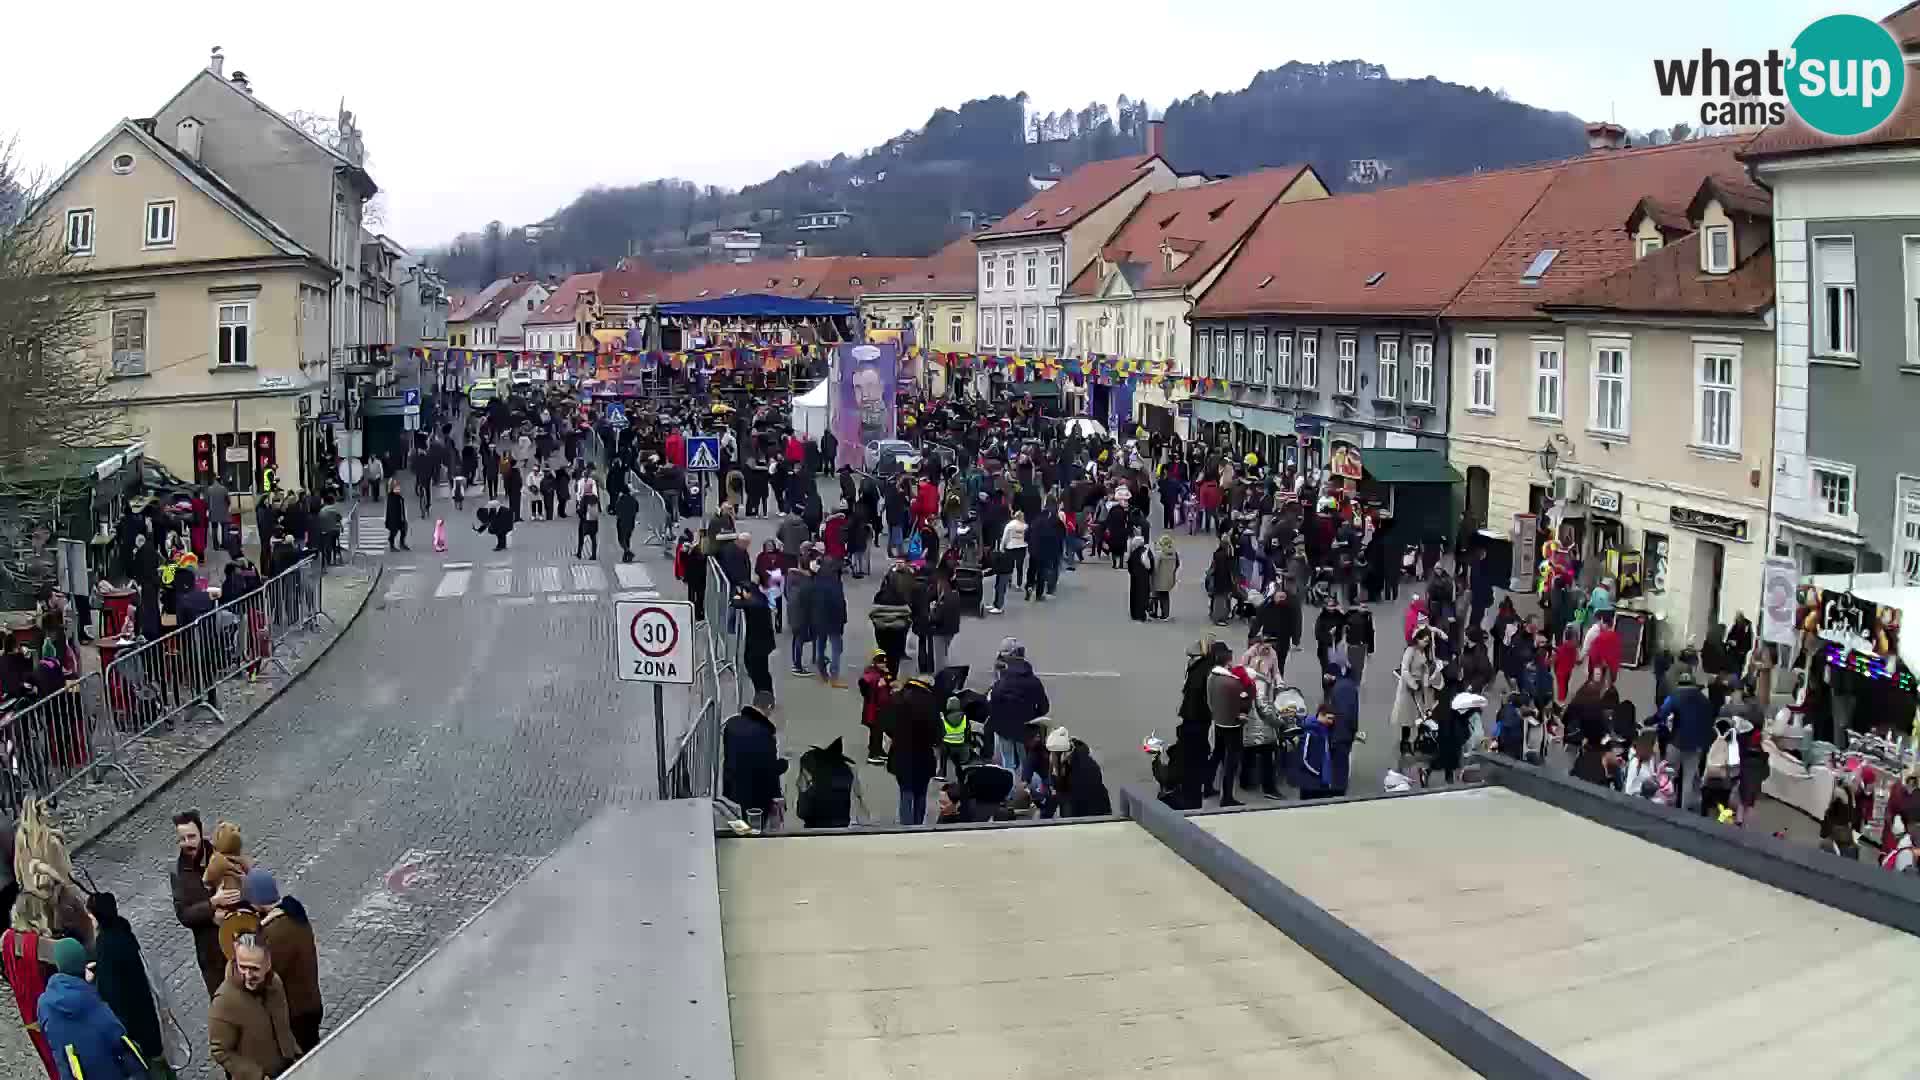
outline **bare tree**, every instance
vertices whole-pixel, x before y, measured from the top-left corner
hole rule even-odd
[[[331,149],[340,150],[342,142],[342,134],[338,118],[298,108],[286,114],[288,120],[312,138]],[[379,192],[364,204],[362,210],[362,223],[369,228],[379,228],[386,224],[386,205],[384,192]],[[372,155],[363,151],[361,155],[361,167],[371,173]]]
[[[123,446],[130,438],[125,405],[111,379],[112,367],[91,350],[98,346],[103,310],[99,295],[74,279],[79,267],[68,250],[67,222],[41,210],[44,181],[22,171],[13,141],[0,142],[0,360],[0,513],[0,587],[17,595],[50,584],[54,575],[51,541],[67,531],[75,499],[87,497],[93,477],[74,468],[84,451]]]

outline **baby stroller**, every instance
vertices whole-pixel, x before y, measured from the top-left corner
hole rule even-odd
[[[1015,774],[1001,766],[986,761],[965,766],[960,773],[960,817],[963,822],[1009,821],[1015,817],[1006,805],[1015,788]]]
[[[844,756],[840,737],[823,747],[813,747],[800,756],[796,788],[796,810],[804,828],[846,828],[853,823],[855,802],[860,803],[860,816],[865,817],[865,808],[853,762]]]
[[[1306,599],[1308,603],[1316,607],[1325,608],[1337,600],[1337,591],[1335,574],[1332,567],[1322,564],[1313,569],[1309,582]]]

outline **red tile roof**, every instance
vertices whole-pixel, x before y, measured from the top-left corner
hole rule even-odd
[[[1038,232],[1053,232],[1068,229],[1119,194],[1144,175],[1156,157],[1143,155],[1086,163],[1068,174],[1050,188],[1038,193],[989,229],[974,234],[975,239],[988,239]]]
[[[1265,313],[1438,315],[1553,181],[1553,168],[1510,170],[1272,206],[1224,272],[1195,304],[1198,315],[1237,315]],[[1366,281],[1383,273],[1371,289]]]
[[[1239,243],[1302,175],[1311,171],[1309,166],[1290,164],[1196,187],[1180,188],[1148,195],[1101,249],[1101,260],[1092,261],[1067,285],[1067,296],[1095,295],[1101,284],[1100,263],[1129,266],[1128,276],[1133,290],[1185,288],[1197,282]],[[1187,255],[1177,268],[1169,269],[1162,247]]]
[[[1540,306],[1551,311],[1590,311],[1669,315],[1755,316],[1772,305],[1774,294],[1774,265],[1770,246],[1745,258],[1730,274],[1709,274],[1700,269],[1700,233],[1695,232],[1640,259],[1635,264],[1559,296]]]
[[[515,280],[502,289],[472,313],[466,317],[468,321],[490,322],[498,319],[516,302],[523,298],[538,283],[528,280]]]
[[[582,294],[596,291],[602,276],[600,272],[569,275],[525,321],[526,325],[563,325],[573,323]]]
[[[915,261],[904,272],[892,277],[889,285],[882,287],[868,286],[862,295],[908,295],[975,294],[978,286],[976,255],[971,235],[965,235],[946,245],[934,254]]]
[[[658,289],[670,276],[665,272],[637,258],[622,258],[612,268],[602,273],[598,289],[598,299],[602,306],[641,305],[647,303],[648,294]]]
[[[1736,154],[1750,137],[1742,135],[1682,142],[1634,150],[1600,151],[1537,168],[1552,180],[1530,211],[1503,238],[1443,312],[1451,318],[1533,317],[1540,302],[1634,264],[1633,241],[1621,225],[1644,197],[1664,208],[1684,208],[1709,176],[1723,190],[1745,199],[1767,199],[1748,177]],[[1543,250],[1559,251],[1536,285],[1522,283],[1522,274]]]
[[[1764,129],[1742,155],[1751,161],[1804,153],[1813,153],[1867,147],[1884,147],[1920,143],[1920,95],[1912,92],[1914,80],[1918,74],[1910,61],[1907,74],[1908,90],[1889,118],[1874,130],[1857,136],[1837,137],[1816,132],[1805,124],[1789,109],[1787,122]],[[1892,35],[1904,51],[1920,50],[1920,2],[1908,4],[1882,19],[1881,23]]]

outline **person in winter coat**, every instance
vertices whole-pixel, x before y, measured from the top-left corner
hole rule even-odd
[[[258,866],[249,872],[242,888],[243,898],[261,922],[258,937],[270,953],[274,972],[280,980],[287,1002],[289,1024],[301,1053],[309,1052],[318,1044],[324,1012],[321,995],[316,940],[305,907],[294,897],[282,896],[273,875]]]
[[[1320,612],[1315,621],[1314,630],[1316,647],[1317,673],[1323,675],[1331,672],[1335,666],[1345,667],[1345,654],[1344,643],[1347,626],[1347,618],[1340,605],[1339,597],[1329,597],[1329,602]],[[1330,664],[1329,658],[1335,651],[1338,646],[1339,664]]]
[[[87,897],[87,908],[96,923],[94,984],[101,997],[125,1026],[128,1034],[157,1077],[165,1066],[162,1034],[139,944],[131,925],[118,911],[116,897],[111,892],[98,892]]]
[[[1688,788],[1687,781],[1690,775],[1694,786],[1698,786],[1707,750],[1714,738],[1714,710],[1706,693],[1698,687],[1696,675],[1691,667],[1681,667],[1675,677],[1675,687],[1656,712],[1655,722],[1669,732],[1665,761],[1674,770],[1676,797],[1683,799]]]
[[[388,532],[389,551],[400,550],[409,550],[407,543],[408,521],[404,498],[397,480],[389,481],[385,502],[385,526]]]
[[[1359,681],[1352,669],[1333,673],[1327,699],[1330,710],[1328,790],[1332,796],[1346,795],[1349,787],[1352,748],[1362,737],[1360,726]]]
[[[777,535],[790,566],[797,562],[803,545],[811,538],[811,534],[799,512],[799,508],[795,507],[782,519]]]
[[[928,609],[927,632],[930,643],[932,665],[928,674],[936,675],[947,668],[950,649],[954,639],[960,631],[962,619],[961,600],[949,576],[941,574],[936,577],[935,596]]]
[[[1027,534],[1028,565],[1025,589],[1028,599],[1044,603],[1049,593],[1057,593],[1060,562],[1064,552],[1065,532],[1057,506],[1049,501],[1028,525]]]
[[[868,613],[879,649],[886,654],[892,671],[899,672],[904,661],[907,637],[913,621],[912,596],[902,585],[902,575],[890,571],[883,579]],[[910,580],[910,573],[903,576]]]
[[[747,583],[737,586],[729,603],[740,612],[743,624],[742,660],[754,689],[755,700],[771,699],[774,685],[768,658],[776,646],[772,610],[763,588]]]
[[[1015,639],[1002,642],[997,676],[988,696],[988,732],[993,736],[996,763],[1017,773],[1022,764],[1028,723],[1049,714],[1051,704],[1045,688],[1026,656],[1024,646]]]
[[[1347,623],[1345,637],[1347,660],[1346,669],[1351,675],[1356,684],[1363,680],[1366,660],[1375,650],[1375,638],[1374,621],[1371,611],[1363,604],[1350,606],[1346,611]]]
[[[1145,622],[1149,619],[1152,572],[1152,556],[1144,537],[1136,535],[1128,538],[1126,544],[1125,566],[1128,576],[1128,602],[1127,607],[1129,618],[1134,621]]]
[[[1209,613],[1215,626],[1226,626],[1231,622],[1237,590],[1237,562],[1232,541],[1228,536],[1222,536],[1212,555],[1205,585],[1210,602]]]
[[[1157,621],[1168,621],[1171,616],[1171,595],[1177,586],[1178,579],[1179,559],[1171,533],[1163,533],[1156,542],[1153,554],[1150,587],[1151,600],[1149,617]]]
[[[1576,627],[1568,626],[1563,632],[1552,658],[1556,700],[1565,703],[1568,699],[1570,678],[1578,664],[1579,653],[1578,636],[1579,632]]]
[[[1443,678],[1436,655],[1435,640],[1438,632],[1431,627],[1423,626],[1415,631],[1413,640],[1403,653],[1397,673],[1398,683],[1391,715],[1393,725],[1399,729],[1401,754],[1412,753],[1413,728],[1432,712],[1435,691],[1443,685]]]
[[[1303,800],[1327,798],[1336,795],[1332,754],[1332,733],[1336,723],[1331,703],[1324,703],[1303,721],[1299,745],[1294,760],[1294,780]]]
[[[203,876],[212,853],[211,844],[204,834],[201,818],[197,811],[189,810],[175,814],[173,818],[177,842],[176,864],[169,874],[174,911],[178,922],[192,933],[196,958],[210,999],[225,977],[226,960],[220,948],[218,927],[214,919],[214,896],[204,883]],[[240,900],[237,894],[223,894],[219,898],[222,906],[230,906]]]
[[[300,1055],[299,1045],[293,1036],[284,985],[272,968],[272,958],[266,944],[255,935],[243,935],[235,942],[233,962],[208,1011],[208,1035],[211,1058],[226,1071],[229,1080],[268,1080],[286,1071]]]
[[[639,503],[632,489],[624,489],[614,499],[613,510],[615,517],[617,539],[621,549],[623,562],[632,562],[634,558],[632,547],[632,538],[639,510]]]
[[[1112,814],[1110,795],[1104,783],[1103,774],[1085,742],[1071,736],[1067,728],[1057,727],[1047,735],[1044,746],[1049,758],[1048,773],[1052,781],[1054,803],[1061,817],[1107,816]]]
[[[1240,805],[1234,794],[1234,787],[1240,768],[1243,743],[1243,729],[1253,701],[1252,679],[1242,671],[1233,671],[1231,651],[1225,642],[1215,641],[1211,650],[1212,665],[1208,674],[1206,690],[1214,738],[1213,765],[1208,774],[1209,781],[1214,777],[1214,768],[1218,769],[1222,807]]]
[[[789,765],[778,753],[777,730],[764,705],[757,701],[744,707],[724,724],[722,794],[740,807],[743,813],[758,810],[765,817],[771,814],[774,802],[781,794],[781,778]]]
[[[1212,666],[1213,638],[1207,637],[1194,642],[1186,651],[1187,667],[1182,686],[1176,742],[1168,750],[1168,765],[1172,772],[1174,796],[1173,809],[1200,809],[1209,781],[1211,712],[1207,694],[1208,677]]]
[[[809,621],[814,643],[814,668],[821,679],[837,690],[846,687],[840,676],[847,613],[842,560],[829,557],[815,561],[809,595]]]
[[[861,712],[861,723],[868,733],[867,764],[883,766],[886,762],[884,735],[894,689],[892,681],[894,676],[889,659],[884,650],[875,649],[857,684],[862,703]]]
[[[97,1077],[122,1080],[148,1076],[143,1059],[118,1018],[86,976],[87,951],[79,940],[63,937],[54,946],[56,972],[48,982],[37,1003],[35,1020],[54,1056],[60,1074],[55,1080],[93,1080]]]
[[[1239,784],[1247,790],[1259,789],[1269,800],[1282,798],[1279,788],[1278,736],[1284,720],[1279,714],[1275,700],[1280,682],[1278,663],[1273,646],[1263,641],[1258,641],[1248,647],[1239,665],[1253,680],[1253,700],[1242,732],[1242,765]]]
[[[813,560],[797,551],[789,562],[789,568],[785,573],[784,593],[788,628],[790,632],[790,673],[803,677],[811,673],[807,665],[813,646],[815,630],[812,621]]]
[[[916,825],[925,823],[928,787],[937,772],[937,756],[942,737],[942,724],[938,700],[930,680],[916,675],[892,699],[887,723],[889,739],[887,768],[894,776],[899,789],[899,824]]]

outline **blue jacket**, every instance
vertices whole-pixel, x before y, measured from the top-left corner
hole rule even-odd
[[[1026,724],[1050,712],[1050,703],[1043,685],[1027,660],[1016,657],[1008,660],[1005,668],[990,691],[988,729],[993,735],[1024,743]]]
[[[137,1060],[137,1054],[125,1040],[125,1029],[91,984],[81,978],[58,973],[50,979],[39,1000],[36,1018],[52,1052],[61,1080],[77,1080],[73,1066],[75,1060],[85,1080],[121,1080],[132,1075],[122,1063]]]
[[[1662,724],[1671,723],[1671,744],[1688,753],[1696,753],[1706,749],[1714,738],[1712,705],[1707,695],[1695,686],[1682,686],[1669,695],[1660,708],[1658,718]]]
[[[811,584],[807,593],[809,611],[807,617],[808,626],[814,636],[843,633],[847,620],[847,610],[844,583],[838,573],[831,572],[824,566],[821,572],[811,576]]]

